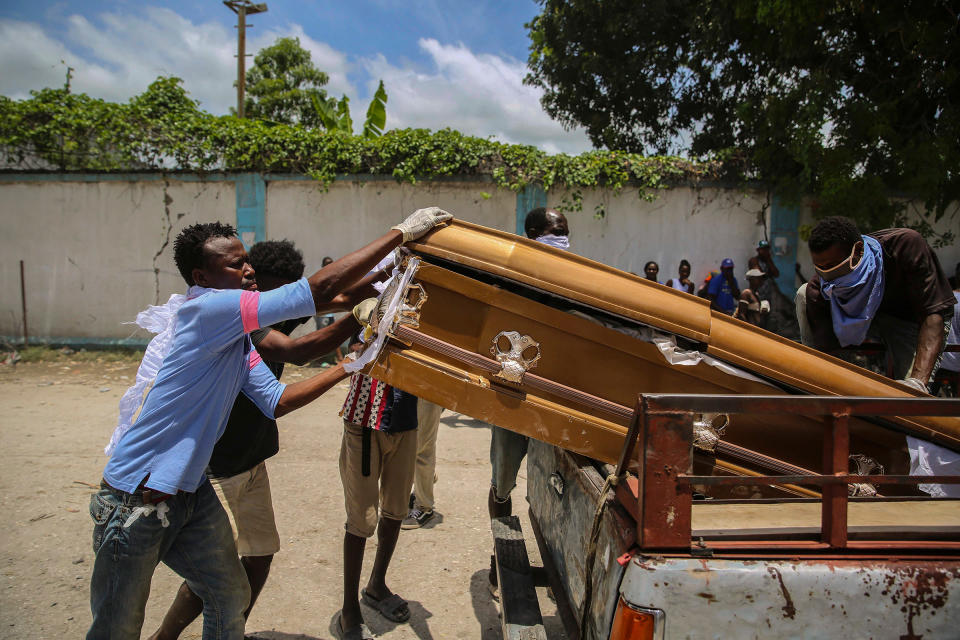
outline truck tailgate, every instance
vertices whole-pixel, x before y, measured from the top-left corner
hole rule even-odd
[[[636,557],[632,559],[621,586],[621,595],[633,605],[662,609],[665,613],[665,638],[884,638],[905,639],[960,638],[960,561],[832,560],[749,560],[677,557]]]

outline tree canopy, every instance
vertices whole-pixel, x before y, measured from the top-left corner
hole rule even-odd
[[[939,219],[960,196],[960,22],[956,3],[937,0],[878,3],[831,0],[542,0],[542,11],[527,25],[531,41],[527,82],[544,89],[543,105],[549,114],[567,126],[582,125],[595,145],[641,153],[681,152],[696,157],[742,158],[745,177],[765,180],[776,194],[794,201],[810,195],[817,215],[846,214],[873,228],[893,223],[904,196],[918,200]]]
[[[312,61],[310,52],[302,47],[298,38],[281,37],[272,45],[261,49],[254,58],[254,64],[245,74],[246,88],[245,111],[247,117],[286,124],[299,124],[311,128],[322,123],[314,104],[314,99],[325,104],[328,100],[324,87],[329,79],[326,73],[316,68]]]

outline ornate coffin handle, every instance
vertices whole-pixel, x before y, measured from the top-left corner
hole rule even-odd
[[[501,371],[493,375],[496,379],[515,384],[522,383],[523,374],[530,369],[534,368],[541,355],[540,344],[529,336],[521,334],[515,331],[502,331],[493,338],[490,352],[501,365]],[[508,350],[502,350],[498,341],[505,336],[511,345]],[[536,355],[528,359],[522,354],[531,348],[536,348]]]
[[[412,283],[408,286],[401,303],[397,318],[397,324],[403,325],[412,328],[418,328],[421,310],[428,297],[423,287],[420,283]],[[412,305],[409,301],[411,291],[417,291],[418,293],[416,301]]]

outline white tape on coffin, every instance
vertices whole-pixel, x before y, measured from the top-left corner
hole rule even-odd
[[[394,278],[400,278],[400,283],[389,302],[383,318],[379,320],[377,336],[373,341],[354,362],[350,362],[344,365],[344,370],[352,374],[360,371],[375,360],[379,355],[394,325],[401,310],[406,291],[420,264],[419,258],[411,257],[408,261],[406,270],[402,273],[398,272],[387,282],[385,289],[386,291]]]

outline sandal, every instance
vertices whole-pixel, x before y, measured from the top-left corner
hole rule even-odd
[[[381,600],[376,599],[363,589],[361,592],[361,601],[377,611],[379,613],[392,622],[401,623],[408,621],[410,617],[410,612],[407,601],[395,593]]]
[[[367,626],[363,623],[345,631],[342,624],[342,612],[338,612],[335,626],[338,637],[342,640],[375,640],[375,637]]]

